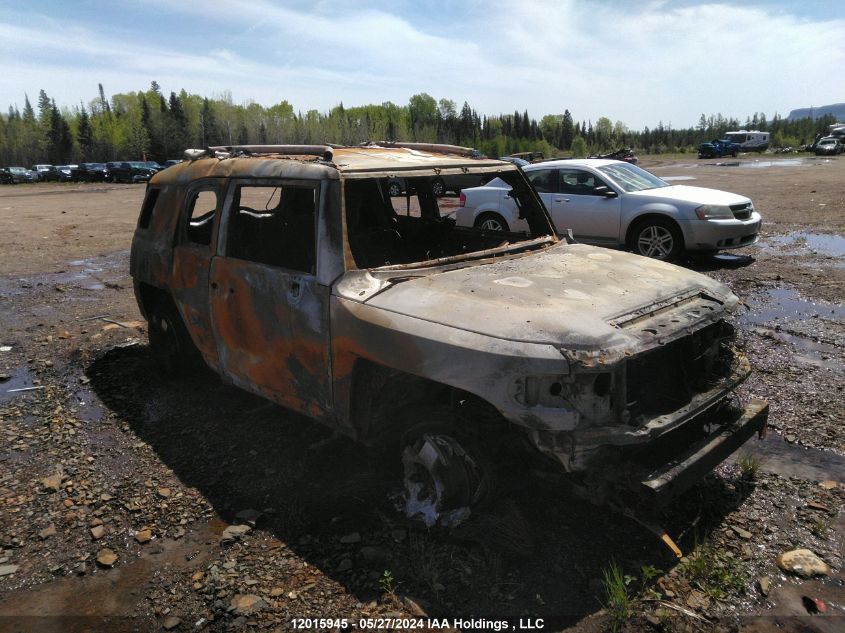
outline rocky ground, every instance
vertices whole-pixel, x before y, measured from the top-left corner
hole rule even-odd
[[[768,166],[748,156],[734,165],[705,161],[644,163],[657,174],[750,195],[767,220],[762,243],[734,255],[683,263],[730,284],[750,307],[738,323],[755,370],[742,395],[770,400],[772,433],[762,442],[755,441],[657,518],[687,555],[678,562],[653,533],[635,521],[568,497],[561,484],[526,472],[506,484],[500,502],[452,532],[431,531],[405,521],[395,509],[395,459],[335,437],[316,424],[221,383],[205,371],[177,380],[163,378],[147,353],[145,325],[136,308],[127,271],[129,243],[144,187],[109,185],[39,185],[0,188],[0,318],[0,593],[0,629],[14,631],[274,630],[336,628],[337,622],[299,621],[295,618],[345,618],[356,627],[362,618],[416,616],[544,619],[547,630],[841,630],[845,621],[844,519],[845,439],[841,409],[845,368],[845,192],[845,158]],[[796,564],[784,553],[807,548],[823,562],[812,579],[783,570]]]

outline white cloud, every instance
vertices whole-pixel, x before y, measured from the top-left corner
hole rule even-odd
[[[28,13],[23,21],[8,12],[0,17],[0,55],[13,62],[3,78],[5,103],[22,102],[24,91],[32,97],[42,87],[58,101],[69,104],[93,98],[99,81],[111,92],[145,89],[153,78],[167,91],[184,89],[210,95],[230,89],[236,102],[249,99],[268,105],[286,99],[298,109],[327,109],[341,101],[348,105],[392,101],[403,104],[417,91],[470,104],[482,114],[527,110],[536,117],[569,109],[577,120],[607,116],[635,128],[671,122],[675,126],[695,125],[701,113],[743,117],[756,111],[785,114],[792,108],[845,100],[836,77],[845,60],[845,20],[818,21],[749,5],[581,2],[575,0],[515,3],[501,0],[464,5],[448,19],[412,11],[434,11],[437,5],[408,3],[361,10],[355,3],[275,4],[266,0],[191,3],[151,0],[143,5],[148,15],[160,14],[161,32],[131,28],[133,7],[122,8],[128,19],[119,26],[76,22]]]

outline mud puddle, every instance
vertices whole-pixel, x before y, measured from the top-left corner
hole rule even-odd
[[[40,386],[35,384],[31,375],[27,367],[19,367],[9,372],[2,372],[10,377],[7,380],[0,382],[0,404],[4,404],[19,396],[30,393],[36,393],[40,390]]]
[[[727,166],[738,166],[744,168],[759,168],[782,167],[793,167],[804,166],[808,164],[803,158],[796,158],[794,159],[766,160],[740,161],[736,163],[724,164]]]
[[[821,368],[836,369],[842,367],[842,362],[837,358],[841,351],[836,346],[792,333],[777,329],[764,328],[756,327],[754,332],[767,338],[774,339],[792,346],[798,352],[790,358],[800,364],[810,365]]]
[[[83,577],[77,577],[74,570],[68,570],[68,575],[54,581],[16,592],[13,600],[0,602],[0,618],[4,631],[53,631],[65,633],[99,630],[156,630],[161,626],[153,617],[145,596],[147,587],[154,585],[167,573],[202,568],[218,538],[212,523],[202,523],[181,540],[166,539],[155,540],[145,547],[137,558],[119,561],[114,569],[95,568]],[[192,624],[199,619],[182,616]],[[90,571],[93,561],[88,559],[86,565]],[[136,616],[139,611],[148,615]]]
[[[758,460],[760,470],[786,477],[794,477],[814,481],[842,481],[845,477],[845,456],[828,451],[805,447],[787,442],[784,438],[775,433],[769,432],[763,440],[750,440],[730,460],[736,462],[747,456],[753,456]]]
[[[64,269],[51,273],[46,273],[25,277],[17,277],[0,280],[0,297],[6,297],[17,296],[32,292],[33,288],[72,286],[90,290],[103,290],[110,287],[118,289],[122,287],[119,283],[127,277],[129,251],[125,250],[99,257],[68,261]]]
[[[840,235],[802,232],[794,231],[784,235],[767,237],[762,247],[770,254],[780,256],[820,255],[830,257],[845,257],[845,237]]]
[[[841,633],[845,617],[845,607],[843,603],[845,596],[841,580],[830,582],[815,580],[808,580],[798,584],[786,583],[773,589],[768,599],[774,607],[761,610],[760,614],[743,618],[742,630],[751,633]],[[821,600],[825,605],[826,609],[824,613],[815,612],[812,616],[808,606],[808,601],[814,599]]]
[[[767,290],[761,297],[750,297],[746,302],[750,310],[740,317],[740,322],[749,326],[764,326],[776,321],[786,322],[791,321],[797,322],[812,318],[834,321],[840,321],[845,320],[845,306],[835,304],[817,303],[803,299],[795,289],[779,287]]]

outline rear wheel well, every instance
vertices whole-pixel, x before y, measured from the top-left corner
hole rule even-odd
[[[137,295],[139,306],[145,318],[149,319],[149,316],[154,307],[166,305],[176,310],[176,306],[171,296],[168,292],[159,288],[143,282],[137,283]]]

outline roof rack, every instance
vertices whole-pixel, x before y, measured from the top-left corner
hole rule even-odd
[[[206,156],[215,156],[219,153],[225,153],[230,155],[236,153],[246,155],[269,154],[292,155],[311,155],[319,157],[327,161],[332,161],[333,157],[332,147],[325,145],[233,145],[229,146],[213,146],[203,150],[185,150],[185,157],[192,160]]]
[[[362,147],[402,148],[426,152],[436,152],[450,154],[457,154],[462,156],[475,158],[481,156],[477,149],[446,144],[426,143],[391,141],[369,141],[361,144]]]

